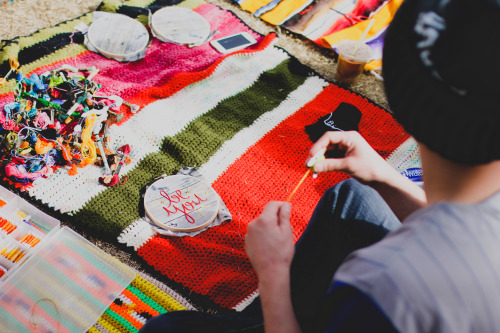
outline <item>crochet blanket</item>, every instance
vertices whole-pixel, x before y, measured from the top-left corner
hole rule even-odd
[[[244,251],[244,237],[248,223],[256,217],[269,200],[285,200],[305,172],[304,163],[311,143],[303,127],[315,122],[344,102],[354,105],[363,113],[358,130],[382,156],[391,160],[396,167],[403,169],[414,164],[415,145],[388,112],[361,96],[325,80],[283,50],[274,46],[275,35],[261,36],[254,32],[232,13],[211,4],[188,0],[179,4],[193,9],[205,17],[221,37],[238,31],[248,31],[259,41],[251,48],[223,56],[207,44],[193,48],[165,43],[153,39],[144,59],[131,63],[121,63],[86,50],[82,43],[83,37],[73,28],[80,22],[91,23],[92,13],[4,44],[0,51],[0,76],[9,70],[8,57],[17,56],[24,74],[42,73],[68,63],[80,68],[95,66],[101,70],[94,80],[102,84],[101,92],[120,96],[127,101],[141,106],[141,110],[134,115],[127,106],[122,106],[123,120],[109,127],[110,146],[114,149],[128,143],[132,148],[132,163],[124,166],[120,174],[128,176],[126,184],[109,187],[98,184],[104,169],[91,165],[79,169],[77,175],[71,176],[61,168],[48,178],[38,178],[27,188],[3,178],[3,185],[19,192],[27,199],[82,233],[120,244],[161,275],[161,280],[185,296],[195,305],[200,304],[221,309],[242,309],[256,296],[257,278]],[[232,220],[193,237],[172,237],[156,234],[144,217],[141,197],[147,185],[160,175],[175,174],[183,165],[196,167],[222,198],[233,216]],[[327,188],[348,177],[344,173],[334,172],[306,180],[293,198],[292,222],[295,241],[301,235],[316,203]],[[100,10],[124,13],[141,20],[146,17],[148,8],[178,4],[173,0],[133,0],[122,2],[108,0],[101,5]],[[0,89],[0,107],[13,100],[14,79]]]

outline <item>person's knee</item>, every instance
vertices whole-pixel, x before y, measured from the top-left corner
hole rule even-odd
[[[370,222],[379,225],[383,225],[390,229],[399,224],[399,222],[384,200],[377,191],[370,187],[362,184],[356,180],[351,178],[335,185],[328,190],[326,192],[320,203],[322,206],[321,210],[328,213],[335,219],[340,221],[345,220],[357,220]]]
[[[363,197],[366,195],[370,195],[374,194],[370,192],[371,189],[352,178],[345,180],[338,183],[328,189],[323,196],[324,199],[326,199],[329,205],[335,205],[339,200],[343,203],[350,197],[358,198]]]
[[[320,220],[321,223],[329,221],[333,218],[339,217],[341,215],[345,215],[341,212],[349,207],[345,204],[349,204],[350,198],[361,198],[364,191],[363,186],[357,181],[353,179],[349,179],[338,183],[326,190],[318,203],[312,218],[312,220]]]
[[[351,193],[362,193],[367,191],[367,186],[366,186],[362,184],[358,181],[353,178],[348,179],[340,182],[330,188],[327,192],[329,191],[336,192],[344,194]]]

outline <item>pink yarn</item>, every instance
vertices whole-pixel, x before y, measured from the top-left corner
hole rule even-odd
[[[13,161],[5,166],[5,171],[7,176],[10,177],[15,177],[19,179],[28,179],[33,180],[38,178],[46,174],[50,168],[50,167],[46,165],[40,170],[36,172],[31,173],[25,172],[21,172]]]
[[[4,111],[0,112],[0,124],[4,124],[6,120],[6,116],[4,112],[2,112]]]
[[[6,104],[14,101],[14,94],[11,92],[4,94],[0,94],[0,103],[2,114],[3,112],[3,106]]]
[[[118,174],[114,174],[113,176],[109,177],[101,177],[99,178],[99,182],[103,185],[110,187],[111,187],[117,184],[121,184],[122,185],[126,183],[128,179],[128,176],[124,176],[124,180],[122,181],[121,182]]]
[[[41,112],[35,117],[34,122],[35,126],[39,128],[45,129],[50,123],[50,118],[45,112]]]
[[[147,88],[161,86],[178,73],[198,71],[206,68],[224,55],[213,49],[209,43],[197,47],[189,48],[188,46],[165,43],[153,38],[152,43],[147,50],[145,58],[138,61],[127,63],[121,63],[92,52],[87,52],[76,58],[76,65],[81,68],[95,66],[100,69],[99,74],[93,79],[103,86],[99,91],[101,95],[117,95],[126,100]],[[203,4],[194,10],[199,13],[210,21],[212,31],[217,29],[220,33],[214,36],[217,38],[241,31],[246,31],[255,37],[258,41],[264,38],[252,31],[230,12],[211,4]],[[59,65],[54,65],[43,70],[49,70]]]
[[[102,100],[102,101],[104,104],[108,106],[116,102],[111,100],[105,99]],[[110,110],[117,112],[121,111],[119,110],[121,109],[117,106],[113,106],[115,107],[111,107]],[[102,94],[101,96],[103,96]]]
[[[3,128],[10,131],[14,130],[16,127],[16,126],[15,122],[11,119],[6,119],[6,120],[3,124]]]

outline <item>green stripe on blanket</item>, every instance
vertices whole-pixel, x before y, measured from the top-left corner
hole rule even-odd
[[[110,188],[98,195],[74,215],[74,222],[107,238],[114,239],[132,222],[140,217],[138,209],[141,205],[141,192],[137,189],[143,189],[157,177],[163,174],[174,174],[181,166],[199,166],[207,161],[225,141],[229,139],[240,130],[248,126],[263,113],[273,109],[278,105],[294,90],[306,80],[307,74],[295,58],[284,62],[274,69],[264,73],[252,87],[235,96],[223,101],[214,109],[190,123],[186,129],[175,136],[166,138],[162,145],[161,151],[150,155],[140,162],[136,169],[128,174],[129,180],[123,185]]]

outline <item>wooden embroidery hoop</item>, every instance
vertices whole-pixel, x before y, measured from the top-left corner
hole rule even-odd
[[[87,35],[88,41],[97,51],[108,58],[119,59],[123,59],[133,57],[146,49],[149,43],[149,34],[146,28],[140,22],[125,15],[116,13],[104,16],[98,19],[90,25]]]
[[[159,179],[149,186],[144,196],[144,204],[146,215],[156,224],[162,228],[179,232],[187,232],[199,230],[209,225],[216,217],[218,213],[220,202],[218,195],[213,188],[196,177],[184,175],[173,175]],[[194,223],[189,222],[185,214],[174,207],[187,211],[191,206],[195,207],[188,211],[189,216],[194,219]],[[183,198],[190,198],[188,199],[178,199],[179,190]],[[189,202],[200,202],[198,205],[190,205]],[[170,210],[170,214],[163,208],[165,207]],[[170,198],[170,202],[167,197],[167,193]],[[206,200],[201,202],[199,199]],[[181,206],[184,202],[185,206]]]
[[[174,7],[165,7],[157,11],[151,16],[150,25],[152,31],[160,40],[177,44],[197,44],[205,42],[210,34],[210,23],[202,16],[191,9],[172,6]]]

